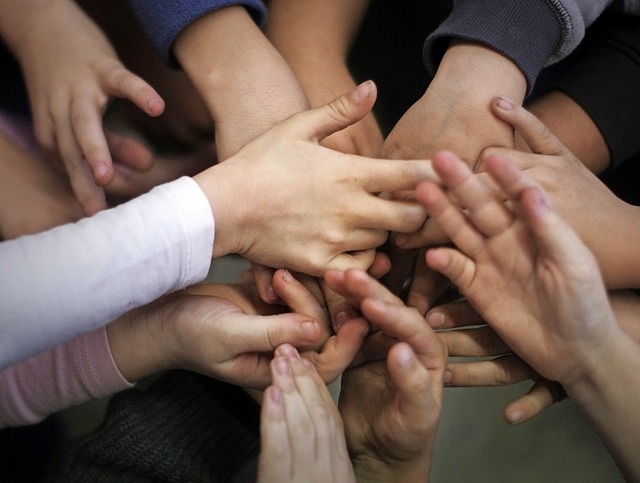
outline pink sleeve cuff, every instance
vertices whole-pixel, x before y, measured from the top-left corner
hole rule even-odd
[[[67,342],[12,366],[0,372],[0,427],[33,424],[62,409],[85,402],[92,399],[101,398],[132,387],[119,371],[112,356],[105,326],[94,331],[79,336]]]

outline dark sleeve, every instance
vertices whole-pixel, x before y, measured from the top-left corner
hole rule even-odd
[[[173,43],[180,32],[198,18],[208,13],[228,6],[237,5],[245,6],[256,22],[262,26],[266,20],[266,7],[262,0],[193,0],[189,1],[175,0],[164,0],[160,3],[147,0],[128,0],[136,16],[161,56],[172,66],[177,67],[177,62],[172,52]]]
[[[572,56],[566,60],[571,61],[563,72],[548,84],[550,89],[560,91],[572,98],[588,113],[600,130],[609,148],[611,155],[611,166],[616,167],[629,158],[640,153],[640,17],[611,12],[604,15],[588,30],[584,42]]]

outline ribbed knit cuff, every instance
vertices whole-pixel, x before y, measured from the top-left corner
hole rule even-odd
[[[426,39],[423,49],[423,59],[428,70],[434,75],[451,40],[455,38],[479,43],[490,47],[511,60],[520,68],[527,80],[527,94],[531,92],[537,76],[554,54],[562,41],[564,20],[559,18],[558,10],[550,7],[549,2],[538,0],[457,0],[454,5],[451,15]]]

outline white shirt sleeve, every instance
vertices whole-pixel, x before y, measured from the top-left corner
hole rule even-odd
[[[211,262],[215,229],[213,215],[206,197],[194,180],[185,177],[155,188],[150,192],[124,204],[91,217],[41,233],[0,243],[0,370],[75,336],[107,324],[127,311],[150,302],[162,295],[201,281],[207,276]]]

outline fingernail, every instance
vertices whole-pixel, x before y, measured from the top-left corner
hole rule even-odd
[[[289,270],[284,270],[282,274],[282,278],[287,282],[290,282],[293,278]]]
[[[279,351],[280,354],[288,359],[298,359],[299,355],[296,349],[292,346],[288,344],[282,346],[280,346]]]
[[[502,109],[507,111],[512,110],[515,108],[515,104],[511,101],[505,98],[500,97],[497,102],[497,106]]]
[[[273,402],[278,404],[282,403],[283,398],[283,394],[279,387],[275,387],[277,386],[272,386],[269,391],[271,399]]]
[[[302,323],[301,328],[303,334],[305,339],[310,341],[314,341],[318,338],[317,335],[316,323],[312,321],[307,321]]]
[[[520,423],[523,419],[523,415],[522,411],[518,410],[514,410],[508,413],[507,417],[508,421],[512,424],[516,424]]]
[[[426,320],[429,326],[433,328],[442,328],[445,324],[445,317],[443,313],[437,312],[429,312],[426,317]]]
[[[278,374],[285,376],[290,374],[290,369],[288,360],[287,360],[283,358],[280,358],[276,360],[276,370]]]
[[[395,244],[400,247],[403,247],[408,243],[410,235],[406,234],[402,233],[404,234],[400,234],[396,235],[395,240]]]
[[[452,375],[451,371],[445,371],[443,375],[443,383],[444,385],[448,385],[451,384],[452,379]]]
[[[412,351],[408,349],[404,350],[403,350],[399,357],[399,365],[404,369],[410,368],[414,361],[414,359]]]
[[[265,288],[265,295],[269,301],[276,301],[278,297],[277,296],[274,290],[272,285],[267,285]]]
[[[364,82],[357,86],[353,92],[354,99],[358,102],[362,102],[370,97],[373,92],[374,87],[374,83],[370,80]]]
[[[94,173],[95,179],[95,181],[98,181],[108,173],[108,168],[106,164],[104,163],[100,163],[96,168]]]
[[[161,108],[162,104],[162,103],[159,99],[155,98],[148,99],[147,106],[149,113],[153,114]]]

